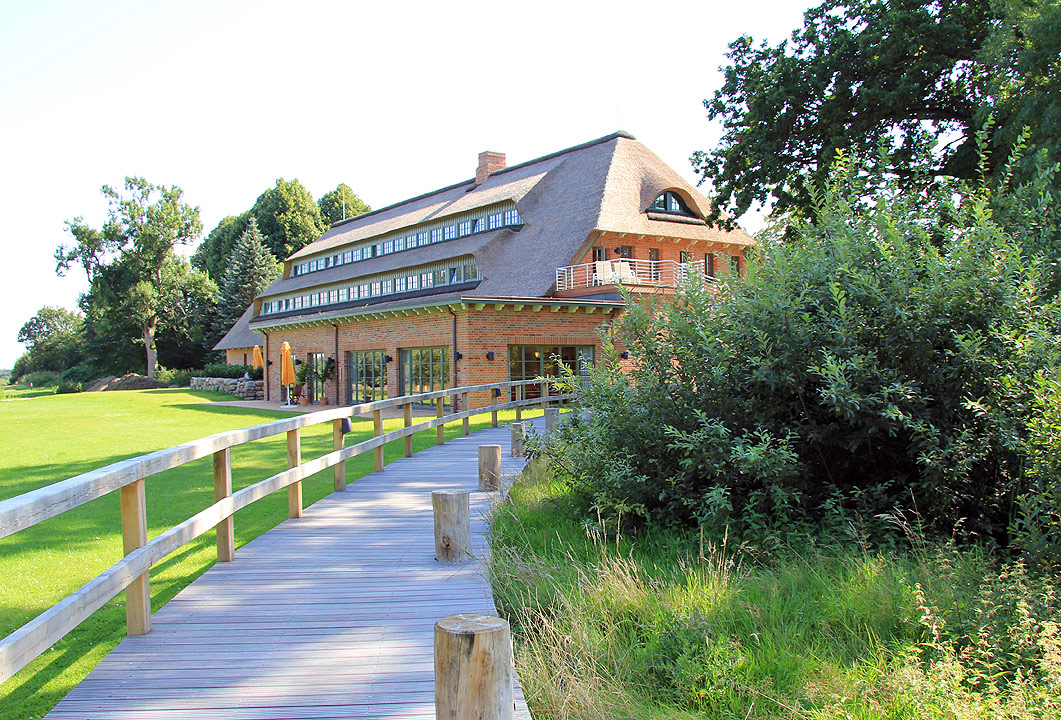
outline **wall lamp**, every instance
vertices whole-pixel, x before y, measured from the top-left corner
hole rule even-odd
[[[266,363],[269,366],[273,365],[273,361],[271,360],[267,360]]]
[[[619,354],[620,359],[624,360],[629,359],[629,352],[625,351],[624,351]]]
[[[384,355],[384,361],[385,363],[389,363],[393,361],[393,360],[392,356],[388,355]]]
[[[463,359],[463,355],[461,352],[457,352],[456,355],[456,359],[459,360]]]
[[[495,354],[493,351],[489,351],[486,355],[486,359],[492,362],[495,358]]]
[[[299,358],[295,358],[294,361],[294,365],[300,365],[302,364],[302,360]]]

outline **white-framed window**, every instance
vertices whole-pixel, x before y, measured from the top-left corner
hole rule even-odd
[[[386,240],[382,245],[383,251],[382,249],[383,254],[390,254],[394,252],[394,240]]]
[[[456,235],[456,227],[453,225],[448,225],[444,227],[443,234],[443,239],[448,240],[453,239]]]
[[[406,291],[406,278],[403,276],[394,279],[394,293],[402,293]]]
[[[488,217],[488,221],[489,229],[495,229],[501,226],[503,217],[501,213],[495,213],[497,214],[492,214]]]
[[[394,279],[386,279],[382,281],[381,294],[385,295],[394,294]]]
[[[349,250],[344,253],[344,263],[348,264],[352,262],[353,260],[352,254],[353,255],[352,251]]]
[[[477,233],[483,231],[484,227],[484,220],[481,218],[476,218],[474,221],[472,231],[473,233]]]
[[[397,237],[394,241],[394,252],[402,252],[405,248],[405,237]]]
[[[435,286],[446,285],[447,274],[444,269],[438,269],[432,272],[433,278],[433,285]]]
[[[504,211],[504,222],[506,226],[521,224],[521,219],[517,210],[513,209]]]
[[[330,304],[334,304],[338,302],[338,291],[339,290],[336,289],[328,291],[328,301]]]
[[[434,286],[433,277],[432,273],[428,272],[420,274],[421,283],[421,287],[426,289]]]
[[[369,284],[365,283],[359,284],[359,299],[369,298]]]
[[[417,234],[418,240],[418,245],[423,246],[428,244],[433,241],[429,235],[429,233],[425,231]]]
[[[449,284],[456,284],[461,282],[461,267],[454,267],[449,269]]]
[[[315,258],[314,260],[309,261],[309,272],[315,272],[318,266],[318,262]]]
[[[468,221],[462,221],[458,226],[458,236],[464,236],[472,233],[472,223],[469,219]]]
[[[409,291],[414,291],[420,288],[420,274],[414,274],[407,277],[407,286]]]
[[[382,292],[382,285],[381,281],[375,281],[371,283],[371,288],[370,292],[372,297],[379,296]]]
[[[430,231],[431,239],[431,243],[436,243],[442,241],[442,228],[435,228]]]

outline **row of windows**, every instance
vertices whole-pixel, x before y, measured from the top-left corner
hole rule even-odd
[[[717,253],[706,253],[705,258],[705,269],[707,277],[716,277]],[[592,247],[592,257],[595,262],[607,260],[609,250],[602,246]],[[629,246],[622,246],[617,248],[619,257],[623,259],[633,259],[633,248]],[[740,255],[735,255],[728,256],[729,268],[740,273]],[[679,261],[683,263],[695,262],[696,258],[692,252],[686,251],[681,251]],[[649,261],[659,261],[659,250],[655,248],[650,248],[649,253]]]
[[[515,208],[502,209],[498,208],[492,212],[476,217],[467,218],[416,231],[405,232],[372,244],[360,246],[340,252],[296,264],[292,269],[292,275],[296,276],[386,255],[506,226],[514,226],[523,224],[523,220]]]
[[[388,276],[380,276],[363,282],[320,290],[271,301],[263,302],[261,314],[265,315],[337,304],[371,298],[475,281],[480,279],[478,268],[475,260],[467,260],[460,264],[419,271],[406,271]]]

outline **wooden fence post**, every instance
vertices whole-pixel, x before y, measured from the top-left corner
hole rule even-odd
[[[344,446],[344,436],[342,428],[343,422],[343,418],[333,420],[333,451],[343,450]],[[344,491],[346,486],[345,462],[339,462],[334,467],[334,491]]]
[[[516,393],[516,397],[517,401],[522,401],[524,398],[524,391],[526,386],[520,384]],[[522,406],[516,406],[516,420],[517,422],[522,420]]]
[[[496,491],[501,489],[501,445],[479,445],[478,449],[479,491]]]
[[[559,419],[559,408],[555,406],[547,406],[544,410],[545,432],[546,436],[552,434]]]
[[[511,434],[510,449],[510,453],[512,457],[524,457],[525,425],[521,422],[518,423],[513,423],[510,427]]]
[[[404,428],[408,428],[412,426],[412,403],[406,403],[403,406]],[[413,453],[413,442],[412,435],[407,435],[404,439],[404,457],[412,457]]]
[[[213,458],[214,484],[214,497],[216,502],[230,496],[232,491],[231,470],[231,448],[225,448],[214,453]],[[217,523],[216,530],[217,562],[231,562],[234,558],[234,518],[231,516]]]
[[[444,423],[437,426],[437,437],[436,444],[440,445],[444,444]],[[444,411],[444,397],[437,398],[437,404],[436,417],[439,418],[443,417]]]
[[[127,555],[144,545],[147,541],[146,502],[146,480],[142,478],[120,488],[120,497],[121,519],[124,554]],[[128,585],[125,590],[126,598],[127,631],[129,635],[144,635],[151,631],[151,621],[149,572],[145,571]]]
[[[446,563],[463,562],[471,559],[470,503],[468,490],[437,490],[432,492],[432,503],[434,515],[435,560]]]
[[[374,449],[374,468],[376,472],[384,471],[384,448],[382,445]],[[382,409],[376,409],[373,414],[374,430],[374,437],[378,437],[383,434],[382,413]]]
[[[437,720],[512,720],[514,710],[511,668],[512,664],[511,637],[509,623],[500,618],[474,613],[462,613],[444,618],[436,622],[434,628],[435,699]]]
[[[301,466],[301,454],[300,429],[296,428],[287,432],[287,445],[288,469]],[[302,482],[300,480],[288,486],[288,496],[289,518],[299,518],[303,516],[302,497]]]
[[[470,417],[464,417],[462,421],[462,433],[465,437],[470,434]],[[470,409],[469,402],[469,393],[466,392],[461,395],[461,410],[465,411]]]

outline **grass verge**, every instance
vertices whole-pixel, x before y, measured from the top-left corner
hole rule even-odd
[[[1053,583],[1012,563],[1001,563],[984,549],[919,543],[907,553],[872,553],[856,545],[829,544],[809,537],[803,545],[766,553],[688,531],[656,529],[631,538],[605,534],[594,522],[581,521],[561,484],[533,464],[495,516],[491,576],[500,612],[512,622],[517,669],[534,717],[541,719],[668,718],[826,718],[830,719],[1055,718],[1061,716],[1061,610]]]
[[[40,389],[9,390],[0,412],[0,499],[8,498],[113,462],[209,435],[290,416],[284,413],[211,405],[210,400],[232,400],[229,395],[183,390],[153,390],[55,395]],[[85,583],[122,556],[118,494],[114,493],[0,541],[0,637],[5,636]],[[124,637],[124,595],[120,595],[0,687],[0,720],[40,719]],[[212,459],[206,458],[150,478],[147,483],[147,512],[150,538],[213,503]],[[154,612],[216,560],[215,535],[211,531],[151,568],[151,599]],[[234,489],[242,488],[286,468],[286,438],[282,435],[232,449]],[[287,518],[286,491],[280,491],[238,512],[234,518],[237,549]],[[308,460],[331,451],[331,423],[303,430],[302,457]],[[306,507],[333,491],[331,469],[302,481]],[[346,462],[348,483],[372,471],[372,453]],[[355,419],[348,445],[372,436],[372,421]],[[414,451],[435,444],[435,430],[414,435]],[[401,457],[401,441],[387,446],[387,461]],[[489,426],[489,415],[472,418],[472,430]],[[461,433],[460,422],[447,426],[447,438]],[[384,430],[401,428],[401,419],[384,421]],[[514,411],[498,413],[501,420],[514,420]]]

